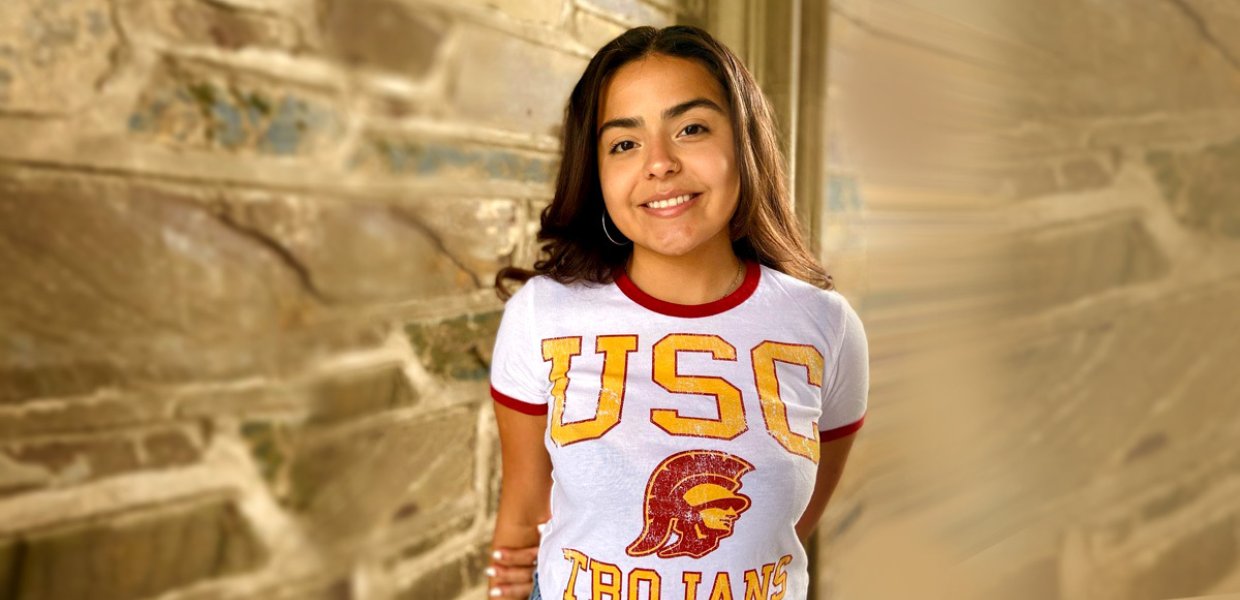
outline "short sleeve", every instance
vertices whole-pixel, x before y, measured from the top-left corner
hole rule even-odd
[[[534,328],[535,279],[531,279],[508,299],[504,309],[493,349],[490,370],[490,392],[496,402],[523,413],[533,415],[545,415],[548,411],[545,391],[548,378],[539,374],[544,365],[541,353],[541,345]]]
[[[828,375],[822,389],[822,416],[819,422],[820,442],[841,438],[857,431],[862,425],[867,410],[869,386],[869,371],[868,340],[862,323],[857,313],[841,294],[841,309],[840,321],[842,330],[833,364],[827,366]]]

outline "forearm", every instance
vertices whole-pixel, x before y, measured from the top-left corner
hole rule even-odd
[[[803,543],[806,543],[820,520],[841,478],[848,455],[856,435],[852,434],[841,439],[825,442],[821,446],[821,454],[816,477],[815,487],[805,511],[795,526],[796,533]]]
[[[540,542],[539,524],[543,521],[548,505],[548,495],[538,492],[528,479],[510,478],[503,480],[520,482],[510,490],[501,490],[500,506],[497,512],[487,573],[488,596],[522,600],[529,596],[532,588]]]
[[[500,498],[496,517],[493,546],[513,548],[538,545],[540,538],[538,526],[550,518],[550,475],[540,470],[532,470],[520,461],[510,460],[501,473]]]
[[[815,529],[823,514],[835,487],[831,484],[830,489],[821,490],[816,489],[806,510],[795,526],[796,534],[803,544],[808,543],[809,538]]]
[[[545,521],[547,517],[546,513],[536,508],[527,508],[523,510],[516,506],[507,505],[502,500],[496,519],[493,540],[493,546],[499,548],[514,548],[534,546],[538,545],[540,540],[538,525]]]
[[[537,527],[550,517],[551,462],[543,443],[546,424],[541,417],[522,414],[496,403],[497,421],[501,444],[501,473],[498,508],[496,517],[493,543],[496,548],[521,548],[539,545],[540,536]]]

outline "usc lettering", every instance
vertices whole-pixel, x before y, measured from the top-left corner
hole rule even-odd
[[[562,596],[562,600],[674,600],[663,596],[662,576],[656,570],[635,567],[626,574],[616,565],[590,557],[575,549],[563,548],[563,556],[570,564],[569,578]],[[786,594],[787,567],[792,561],[792,555],[783,555],[776,560],[753,569],[745,570],[742,579],[744,588],[739,592],[733,591],[731,574],[726,571],[715,572],[712,577],[704,578],[704,572],[682,571],[683,596],[676,600],[783,600]],[[590,596],[576,595],[576,584],[579,574],[590,582]]]
[[[669,392],[708,395],[715,398],[719,419],[707,419],[681,416],[675,409],[651,409],[650,420],[658,427],[673,435],[708,437],[728,440],[733,439],[748,429],[743,408],[741,391],[723,378],[710,376],[683,376],[679,374],[677,363],[679,352],[709,352],[714,360],[737,360],[735,347],[716,335],[680,334],[669,334],[654,344],[652,370],[654,381]]]
[[[553,409],[551,437],[561,446],[602,436],[619,423],[627,372],[628,354],[637,349],[637,335],[620,335],[616,336],[599,336],[596,340],[596,352],[604,354],[604,365],[596,415],[592,418],[580,421],[565,423],[563,417],[572,357],[581,354],[581,336],[545,339],[542,345],[544,361],[551,361],[552,365],[549,377],[552,382]]]
[[[664,336],[652,348],[652,380],[670,393],[708,396],[714,399],[718,418],[683,417],[677,409],[657,408],[650,411],[650,422],[670,435],[732,440],[749,429],[740,389],[722,377],[680,374],[678,366],[680,352],[708,353],[712,360],[737,361],[737,348],[718,335],[676,333]],[[570,422],[564,420],[572,358],[581,354],[582,338],[578,336],[544,339],[542,343],[543,360],[552,362],[548,378],[552,383],[551,438],[559,446],[600,438],[620,422],[627,378],[629,355],[638,349],[638,335],[598,335],[596,339],[596,353],[603,355],[602,377],[596,413],[592,418]],[[776,370],[776,362],[806,367],[807,382],[821,389],[824,364],[823,356],[814,346],[766,340],[750,350],[753,375],[765,425],[771,436],[788,452],[804,457],[817,464],[819,460],[819,435],[817,421],[811,422],[812,435],[806,436],[792,432],[786,407],[781,397]]]
[[[764,419],[768,432],[788,451],[810,459],[816,465],[819,461],[819,434],[816,421],[812,430],[812,437],[803,436],[791,431],[786,408],[780,397],[778,380],[775,365],[777,361],[806,367],[809,384],[821,389],[824,362],[821,354],[814,346],[765,341],[752,348],[751,353],[756,385]]]

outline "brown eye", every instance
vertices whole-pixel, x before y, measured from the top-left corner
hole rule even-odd
[[[682,131],[686,132],[689,135],[693,135],[696,133],[709,131],[705,126],[698,124],[690,124],[685,127]],[[691,131],[689,130],[696,128],[699,131]]]
[[[611,146],[609,150],[609,154],[615,154],[631,148],[627,148],[621,149],[624,144],[632,144],[633,142],[629,140],[624,140]]]

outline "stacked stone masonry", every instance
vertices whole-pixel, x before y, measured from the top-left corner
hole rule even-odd
[[[498,481],[498,452],[485,380],[501,305],[490,286],[500,266],[532,263],[537,212],[550,198],[564,100],[592,51],[633,24],[665,25],[702,15],[696,0],[12,0],[0,4],[0,236],[0,330],[0,597],[17,599],[480,598]]]
[[[0,3],[0,446],[0,597],[20,599],[478,599],[497,499],[499,451],[485,381],[501,306],[489,285],[500,266],[532,263],[538,212],[550,199],[564,98],[594,50],[631,25],[700,22],[712,7],[745,3],[696,0],[6,0]],[[872,415],[826,518],[821,590],[833,598],[908,598],[939,588],[958,598],[1148,600],[1240,592],[1240,417],[1234,356],[1240,336],[1240,103],[1240,14],[1225,2],[1196,0],[994,3],[831,1],[830,148],[821,246],[867,324],[873,368]]]

